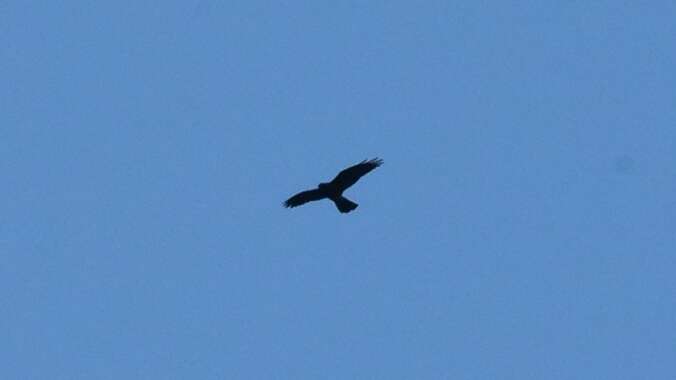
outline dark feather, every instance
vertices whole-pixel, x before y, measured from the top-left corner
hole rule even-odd
[[[348,213],[352,211],[358,207],[358,204],[355,203],[346,198],[341,196],[341,197],[333,199],[332,199],[334,202],[338,210],[342,213]]]
[[[321,199],[326,198],[324,192],[318,189],[314,189],[312,190],[304,191],[296,194],[284,202],[284,206],[288,208],[296,207],[312,201],[316,201]]]
[[[337,188],[341,192],[353,185],[363,176],[383,164],[383,160],[378,158],[369,160],[365,160],[360,163],[341,171],[330,183]]]

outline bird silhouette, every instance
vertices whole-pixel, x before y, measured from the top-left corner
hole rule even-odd
[[[294,195],[285,201],[283,205],[288,208],[296,207],[312,201],[324,199],[329,199],[334,202],[338,210],[342,213],[349,213],[358,207],[358,204],[353,202],[342,195],[345,190],[356,183],[361,177],[383,164],[383,160],[378,158],[366,160],[343,170],[331,181],[327,183],[320,183],[317,188],[301,192]]]

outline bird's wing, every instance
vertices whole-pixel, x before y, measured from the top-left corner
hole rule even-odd
[[[383,160],[378,158],[369,160],[365,160],[360,163],[341,171],[331,182],[336,187],[343,191],[357,182],[361,177],[383,164]]]
[[[315,201],[325,198],[324,194],[321,190],[317,189],[312,189],[314,190],[309,190],[298,193],[294,195],[284,202],[284,206],[288,208],[293,208],[304,204],[308,202]]]

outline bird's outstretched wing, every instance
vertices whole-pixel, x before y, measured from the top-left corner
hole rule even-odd
[[[288,208],[296,207],[304,204],[308,202],[315,201],[322,199],[326,197],[322,191],[318,189],[312,189],[314,190],[309,190],[298,193],[288,199],[284,202],[284,206]]]
[[[345,190],[357,182],[361,177],[383,164],[383,160],[378,158],[369,160],[365,160],[360,163],[341,171],[330,183],[342,191]]]

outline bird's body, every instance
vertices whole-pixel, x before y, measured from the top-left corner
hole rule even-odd
[[[361,177],[384,163],[381,159],[376,158],[371,160],[365,160],[358,164],[341,171],[331,182],[325,183],[320,183],[316,189],[304,191],[296,194],[284,202],[284,206],[290,208],[296,207],[309,202],[327,198],[333,201],[338,209],[342,213],[347,213],[357,208],[358,204],[351,201],[342,195],[344,191],[358,181]]]

